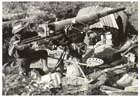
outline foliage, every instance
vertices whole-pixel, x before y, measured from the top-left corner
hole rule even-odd
[[[33,18],[35,17],[38,23],[39,22],[41,23],[50,20],[55,21],[53,20],[57,17],[60,20],[67,18],[75,17],[80,8],[86,7],[89,6],[93,6],[98,5],[108,7],[118,8],[119,7],[126,7],[126,11],[129,16],[130,16],[129,20],[132,26],[137,30],[138,30],[138,2],[23,2],[19,1],[21,2],[4,2],[2,3],[3,7],[3,15],[15,14],[20,13],[25,13],[25,14],[22,18],[27,18],[25,17]],[[39,96],[40,95],[42,94],[40,90],[41,89],[43,88],[39,87],[41,88],[35,88],[30,91],[27,89],[30,83],[29,82],[34,79],[28,79],[28,81],[23,81],[18,75],[16,68],[14,68],[10,70],[15,71],[7,75],[3,75],[3,95],[32,95],[38,92]],[[4,28],[3,31],[3,64],[7,63],[8,61],[12,59],[8,56],[7,49],[9,44],[8,43],[10,39],[12,36],[11,29],[7,28]],[[47,91],[45,91],[46,94],[51,94]],[[35,87],[32,85],[30,85],[30,88]],[[36,14],[39,13],[41,14]],[[20,18],[21,18],[21,17],[17,17]]]

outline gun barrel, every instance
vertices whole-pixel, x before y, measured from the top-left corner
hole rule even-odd
[[[60,21],[54,22],[48,25],[50,26],[47,26],[51,28],[55,31],[59,31],[62,30],[65,26],[66,25],[70,24],[74,22],[75,23],[80,23],[93,24],[97,22],[98,19],[99,21],[99,18],[112,14],[120,11],[122,11],[126,8],[122,7],[124,8],[116,8],[105,11],[104,11],[97,13],[89,14],[81,16],[68,19],[67,19]]]
[[[104,11],[97,14],[99,14],[99,18],[103,17],[107,15],[121,11],[125,10],[125,7],[121,7],[123,8],[117,8],[106,11]]]
[[[62,37],[63,35],[63,33],[55,35],[52,36],[44,37],[42,37],[38,36],[26,39],[21,41],[19,45],[30,44],[28,43],[36,42],[41,40],[48,41],[57,39]]]
[[[80,17],[76,17],[75,20],[76,22],[80,22],[88,24],[93,24],[99,21],[99,18],[101,18],[108,15],[121,11],[122,11],[126,8],[122,7],[124,8],[116,8],[105,11],[97,12],[99,13],[94,13],[86,15]]]

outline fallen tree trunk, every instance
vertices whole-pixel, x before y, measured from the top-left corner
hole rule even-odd
[[[28,15],[24,12],[25,13],[21,13],[11,14],[3,15],[2,18],[3,21],[6,21],[19,19],[25,18],[26,15]]]
[[[20,19],[23,19],[27,17],[38,16],[42,15],[45,16],[49,13],[48,12],[40,11],[37,11],[33,12],[25,12],[12,14],[3,15],[2,18],[3,21],[8,21]]]
[[[29,18],[25,19],[13,20],[5,22],[2,23],[2,27],[5,28],[11,28],[12,27],[12,23],[16,21],[23,21],[27,22],[27,21],[31,23],[35,23],[35,18],[30,19],[32,18]]]
[[[10,28],[11,27],[13,22],[18,21],[23,21],[28,22],[26,21],[33,23],[39,23],[41,19],[42,20],[43,18],[44,21],[49,20],[54,17],[49,16],[48,13],[49,12],[39,12],[25,13],[26,12],[22,13],[14,14],[3,15],[2,20],[3,20],[2,24],[3,28],[7,27],[5,28]]]
[[[109,95],[138,95],[138,93],[136,92],[132,92],[126,91],[112,87],[104,85],[103,84],[100,88],[101,91],[104,92]]]

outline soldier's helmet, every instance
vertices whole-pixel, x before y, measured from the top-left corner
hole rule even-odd
[[[12,26],[12,33],[14,34],[18,33],[22,30],[26,28],[29,24],[29,22],[17,21],[13,23]]]

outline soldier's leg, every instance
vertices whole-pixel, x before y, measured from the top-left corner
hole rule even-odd
[[[29,65],[30,64],[28,59],[26,58],[19,58],[17,59],[17,63],[19,66],[19,74],[27,75],[28,74],[30,70]]]

